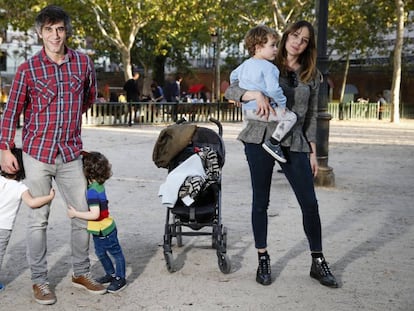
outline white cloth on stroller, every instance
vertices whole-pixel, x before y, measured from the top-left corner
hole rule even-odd
[[[206,178],[206,174],[200,157],[198,154],[194,154],[179,165],[169,173],[166,179],[165,183],[162,184],[159,189],[158,196],[161,197],[162,205],[166,207],[174,207],[175,204],[178,198],[178,193],[181,186],[184,182],[187,177],[192,176],[201,176],[202,178]],[[185,201],[188,199],[193,200],[190,198],[186,198],[181,200]]]

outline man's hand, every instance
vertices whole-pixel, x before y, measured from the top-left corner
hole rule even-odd
[[[1,159],[0,164],[2,171],[3,171],[9,174],[13,174],[17,173],[20,168],[17,160],[10,150],[1,150]]]

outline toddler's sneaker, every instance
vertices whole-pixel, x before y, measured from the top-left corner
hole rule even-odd
[[[108,284],[112,282],[114,279],[115,281],[115,277],[114,275],[110,275],[108,274],[104,276],[97,279],[96,280],[98,283],[103,284]]]
[[[0,292],[4,290],[5,290],[5,286],[1,283],[0,284]]]
[[[119,292],[125,288],[126,288],[126,279],[124,278],[119,277],[115,277],[111,283],[107,288],[108,292],[113,293]]]
[[[276,144],[276,145],[271,143],[270,140],[266,140],[262,145],[263,148],[278,161],[282,163],[286,163],[287,161],[285,157],[281,148],[280,144]]]

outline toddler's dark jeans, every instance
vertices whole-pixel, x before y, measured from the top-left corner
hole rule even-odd
[[[102,265],[107,275],[114,275],[125,279],[126,272],[126,268],[125,259],[123,254],[122,249],[119,243],[117,235],[117,230],[116,228],[108,235],[103,237],[101,236],[93,235],[93,237],[95,248],[95,252]],[[116,270],[115,269],[111,259],[108,254],[110,254],[114,258]]]

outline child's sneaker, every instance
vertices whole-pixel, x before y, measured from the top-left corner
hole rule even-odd
[[[119,277],[115,277],[111,283],[107,288],[108,292],[113,293],[119,292],[119,291],[123,290],[126,286],[126,279],[124,278]]]
[[[115,277],[114,275],[110,275],[108,274],[104,276],[97,279],[96,280],[98,283],[103,284],[108,284],[112,282],[114,279],[115,281]]]
[[[280,144],[276,144],[276,145],[271,143],[270,140],[266,140],[262,145],[263,148],[278,161],[282,163],[286,163],[287,161],[285,157],[281,148]]]
[[[4,290],[5,290],[5,286],[1,283],[0,284],[0,292]]]

